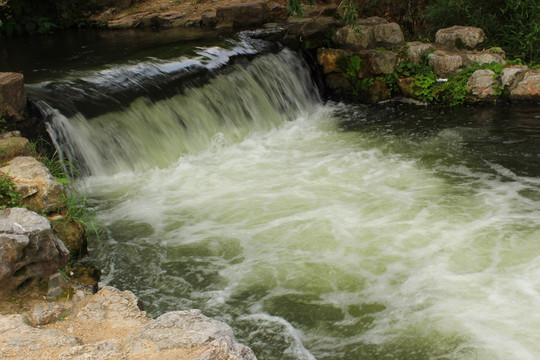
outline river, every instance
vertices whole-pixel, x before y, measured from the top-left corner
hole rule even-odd
[[[251,347],[261,359],[540,359],[540,105],[441,108],[409,105],[395,102],[376,105],[354,105],[322,101],[301,57],[287,49],[259,54],[262,45],[239,36],[191,37],[173,32],[137,32],[111,35],[54,36],[40,45],[50,50],[44,61],[27,57],[19,62],[0,57],[4,69],[25,71],[28,92],[49,115],[49,131],[63,155],[82,169],[77,184],[102,226],[98,236],[91,234],[89,259],[103,270],[103,283],[132,291],[144,302],[146,311],[154,317],[167,311],[194,308],[232,325],[238,340]],[[20,44],[10,44],[9,53],[29,51]],[[62,44],[71,43],[67,50],[54,52]]]

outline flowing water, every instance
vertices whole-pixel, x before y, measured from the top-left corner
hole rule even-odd
[[[240,341],[250,346],[261,359],[540,359],[540,106],[438,109],[390,103],[376,106],[356,106],[322,102],[302,60],[288,49],[264,55],[215,74],[203,84],[186,88],[164,97],[139,96],[107,111],[77,111],[76,105],[62,107],[69,95],[54,104],[54,91],[81,93],[82,78],[108,82],[107,90],[119,86],[127,69],[158,69],[165,60],[148,59],[117,65],[112,69],[89,69],[74,81],[74,74],[28,86],[31,93],[49,101],[50,131],[66,157],[80,162],[84,176],[78,181],[103,226],[99,241],[94,236],[89,257],[103,269],[104,283],[131,290],[144,301],[147,312],[155,316],[170,310],[196,308],[231,325]],[[198,49],[201,57],[252,48],[243,42]],[[193,61],[208,67],[209,62],[193,55],[166,60],[176,70]],[[92,103],[92,92],[83,93]]]

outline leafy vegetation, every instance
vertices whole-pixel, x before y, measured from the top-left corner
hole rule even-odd
[[[20,206],[21,194],[15,190],[15,184],[11,180],[8,175],[0,175],[0,209],[4,209],[12,207],[16,207]]]
[[[380,16],[399,24],[409,40],[434,41],[436,30],[455,25],[465,25],[481,27],[487,35],[486,46],[502,46],[510,58],[519,58],[528,63],[540,64],[540,1],[536,0],[424,0],[412,1],[390,0],[344,0],[341,4],[344,19],[349,22],[355,22],[358,17]],[[301,0],[288,0],[289,11],[294,14],[301,14],[294,10],[301,6]]]

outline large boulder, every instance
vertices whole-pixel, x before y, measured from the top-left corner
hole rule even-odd
[[[0,118],[11,118],[17,120],[22,119],[23,111],[26,105],[26,95],[24,87],[23,74],[11,72],[2,72],[0,75]]]
[[[468,26],[454,26],[452,27],[438,30],[436,34],[436,44],[452,49],[474,49],[485,40],[485,32],[480,28]]]
[[[0,168],[0,172],[10,177],[15,185],[15,190],[21,193],[23,204],[36,211],[48,213],[62,209],[62,203],[63,185],[58,182],[51,174],[45,165],[32,157],[22,156],[15,158],[8,162],[6,166]]]
[[[497,94],[500,90],[495,87],[499,84],[499,80],[494,77],[495,73],[491,70],[476,70],[471,76],[467,82],[468,100],[473,102],[486,101],[490,101],[496,98]]]
[[[216,10],[216,15],[218,23],[218,27],[231,27],[236,28],[260,26],[267,21],[268,10],[266,2],[249,2],[251,3],[238,4],[219,7]]]
[[[12,290],[30,279],[47,277],[56,272],[68,262],[69,252],[60,239],[53,234],[49,221],[45,218],[27,209],[21,208],[13,208],[0,211],[0,291],[6,293]]]

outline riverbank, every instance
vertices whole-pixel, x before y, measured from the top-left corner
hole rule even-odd
[[[344,10],[335,3],[321,3],[305,6],[303,17],[289,16],[285,2],[242,2],[238,1],[216,2],[202,1],[190,6],[185,2],[163,1],[158,3],[142,1],[130,8],[116,12],[109,9],[98,16],[102,25],[112,29],[122,29],[148,27],[165,28],[176,27],[241,28],[277,24],[285,28],[281,36],[274,39],[294,49],[307,53],[324,85],[322,90],[328,99],[351,102],[378,102],[401,97],[424,103],[451,105],[466,103],[513,101],[540,101],[540,69],[528,67],[521,62],[506,59],[504,48],[496,47],[485,48],[485,34],[481,28],[458,26],[439,30],[433,42],[408,41],[399,24],[376,17],[357,20],[354,26],[345,24],[343,20]]]

